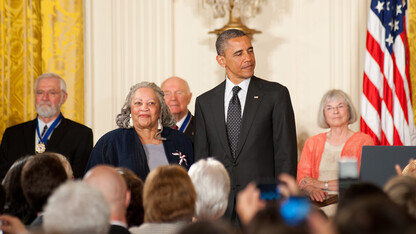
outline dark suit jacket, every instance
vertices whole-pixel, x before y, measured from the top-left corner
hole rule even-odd
[[[106,134],[97,142],[92,151],[86,170],[88,170],[98,164],[105,164],[112,165],[116,167],[125,167],[131,169],[140,178],[144,181],[150,171],[148,165],[148,161],[142,144],[139,137],[134,128],[124,129],[120,128],[109,132]],[[167,138],[163,142],[166,155],[169,164],[180,164],[188,170],[194,159],[192,142],[182,132],[169,128],[164,128],[161,136]],[[180,162],[180,158],[174,154],[179,152],[186,157],[186,162]]]
[[[124,227],[119,225],[114,225],[114,224],[110,226],[109,234],[130,234],[129,230]]]
[[[195,127],[195,119],[193,115],[191,115],[191,118],[189,123],[187,127],[184,132],[186,136],[188,136],[191,140],[192,143],[194,143]]]
[[[82,178],[93,144],[93,134],[91,129],[83,125],[63,117],[59,125],[54,130],[46,146],[46,151],[59,153],[67,157],[71,165],[75,178]],[[23,156],[35,154],[35,138],[37,122],[37,119],[29,121],[7,128],[4,133],[0,148],[0,177],[3,178],[13,163],[19,158]]]
[[[236,152],[236,158],[232,157],[231,150],[228,143],[225,120],[224,103],[225,81],[216,87],[196,98],[195,115],[196,123],[195,146],[195,160],[212,156],[222,162],[230,175],[231,183],[230,199],[226,216],[230,216],[234,208],[235,197],[238,191],[242,189],[251,181],[256,181],[260,183],[266,183],[276,182],[279,174],[283,172],[296,176],[297,160],[297,145],[294,115],[289,93],[286,87],[279,84],[252,77],[248,89],[239,140]]]

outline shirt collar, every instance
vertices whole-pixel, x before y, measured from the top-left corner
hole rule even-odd
[[[237,85],[244,91],[245,92],[249,91],[248,90],[248,87],[251,80],[251,76],[250,78],[245,79]],[[231,93],[234,86],[236,86],[235,84],[231,82],[227,75],[226,76],[226,84],[225,93]]]

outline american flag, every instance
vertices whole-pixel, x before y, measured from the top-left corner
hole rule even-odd
[[[376,144],[381,145],[411,145],[411,139],[415,128],[413,120],[412,100],[409,71],[409,50],[406,29],[407,5],[407,0],[372,0],[369,12],[363,83],[363,94],[361,100],[361,131],[366,133],[372,136]]]

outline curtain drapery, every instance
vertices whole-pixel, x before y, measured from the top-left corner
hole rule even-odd
[[[408,32],[408,37],[410,60],[410,75],[412,91],[412,103],[413,107],[414,119],[415,125],[416,123],[416,0],[410,0],[409,3],[409,12],[408,17],[409,15]]]
[[[53,72],[58,74],[67,82],[68,99],[61,109],[64,116],[80,123],[84,123],[84,72],[83,27],[83,7],[82,0],[0,0],[0,80],[0,109],[1,113],[0,130],[0,138],[7,127],[33,119],[36,115],[34,104],[34,86],[37,76],[46,72]]]

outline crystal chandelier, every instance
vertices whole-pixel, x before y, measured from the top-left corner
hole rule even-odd
[[[229,29],[238,29],[244,32],[251,38],[256,33],[261,33],[261,31],[249,28],[243,24],[242,19],[253,17],[259,12],[261,3],[266,0],[203,0],[203,6],[209,6],[213,9],[214,17],[215,18],[225,17],[227,10],[229,13],[229,19],[228,23],[221,28],[208,33],[214,33],[218,35],[225,31]]]

